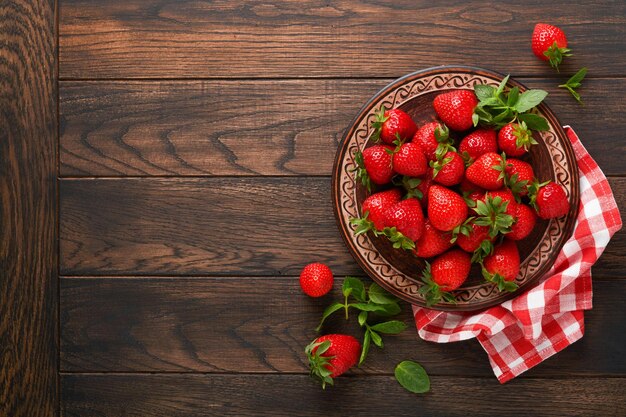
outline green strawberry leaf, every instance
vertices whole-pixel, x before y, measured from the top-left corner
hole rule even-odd
[[[362,302],[366,302],[365,288],[363,282],[359,279],[355,277],[348,276],[343,280],[342,291],[343,295],[347,298],[351,295],[358,301]]]
[[[397,303],[397,298],[393,296],[383,289],[382,287],[375,283],[372,283],[369,288],[368,292],[369,298],[373,303],[384,305],[386,304]]]
[[[543,101],[548,94],[545,90],[534,89],[536,90],[528,90],[522,93],[519,97],[515,106],[515,108],[519,113],[523,113],[535,107]]]
[[[379,332],[383,334],[399,334],[407,328],[407,325],[403,322],[396,320],[392,320],[390,321],[384,322],[373,325],[371,327],[372,330]]]
[[[403,361],[397,365],[394,371],[395,378],[404,388],[413,393],[427,393],[430,389],[430,381],[427,373],[421,365],[412,361]]]
[[[324,311],[322,315],[322,318],[319,324],[316,328],[315,330],[316,332],[320,332],[323,324],[327,318],[337,311],[345,307],[343,303],[335,302],[327,307]]]

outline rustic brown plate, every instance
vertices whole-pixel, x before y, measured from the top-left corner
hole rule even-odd
[[[398,79],[380,91],[363,107],[347,130],[337,153],[334,167],[332,188],[334,209],[340,231],[353,257],[371,278],[392,293],[413,304],[424,306],[426,301],[418,291],[421,285],[419,278],[425,262],[409,252],[392,248],[386,238],[365,234],[355,236],[354,229],[349,220],[360,215],[361,205],[366,196],[366,190],[355,179],[355,153],[372,145],[370,138],[375,114],[383,105],[387,108],[400,108],[408,113],[419,126],[437,118],[431,103],[437,94],[454,89],[471,89],[477,82],[497,86],[504,76],[495,72],[477,68],[457,66],[445,66],[423,70]],[[500,303],[530,288],[553,264],[562,246],[572,233],[578,209],[579,197],[579,182],[578,171],[572,147],[556,116],[545,104],[541,104],[536,111],[548,120],[550,128],[547,132],[537,132],[533,135],[539,144],[532,147],[527,158],[532,165],[536,176],[542,181],[550,179],[564,186],[571,205],[570,215],[547,221],[539,220],[533,233],[526,239],[518,244],[521,260],[520,273],[516,279],[519,289],[514,293],[499,292],[494,284],[484,281],[478,268],[474,267],[465,285],[453,292],[457,304],[443,302],[431,308],[450,311],[467,311],[483,309]],[[522,92],[527,88],[513,80],[509,80],[508,87],[518,86]]]

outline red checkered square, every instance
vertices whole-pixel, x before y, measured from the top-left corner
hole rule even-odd
[[[513,299],[479,313],[442,312],[414,306],[413,309],[419,336],[425,340],[441,343],[460,341],[476,337],[487,353],[495,375],[503,383],[523,373],[581,338],[584,333],[584,310],[592,309],[591,267],[601,255],[613,234],[621,228],[622,223],[616,203],[606,177],[588,153],[573,130],[566,125],[566,132],[573,146],[579,167],[581,203],[573,235],[564,245],[554,265],[536,287]]]

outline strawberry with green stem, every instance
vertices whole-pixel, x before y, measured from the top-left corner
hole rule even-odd
[[[433,169],[433,180],[438,183],[447,186],[452,186],[460,183],[464,177],[465,167],[464,161],[459,154],[453,151],[448,151],[441,159],[439,158],[435,161],[431,161],[430,165]]]
[[[521,156],[528,152],[531,146],[538,143],[534,138],[524,121],[519,123],[510,123],[502,127],[498,133],[497,140],[500,150],[508,156]]]
[[[304,349],[309,361],[310,375],[320,380],[322,384],[322,388],[325,389],[327,385],[334,385],[334,378],[338,377],[357,364],[361,350],[361,346],[357,339],[352,336],[341,334],[331,334],[318,337]]]
[[[534,172],[532,166],[528,163],[524,161],[512,158],[508,158],[506,162],[505,175],[505,184],[512,192],[517,202],[521,202],[521,197],[528,194],[528,186],[534,181]]]
[[[548,181],[541,183],[534,181],[529,188],[530,205],[535,209],[539,217],[543,219],[549,219],[563,216],[569,213],[570,207],[569,201],[563,187],[559,184],[552,181]]]
[[[352,170],[356,172],[356,179],[361,181],[362,185],[370,192],[372,191],[372,183],[382,185],[389,183],[395,174],[392,165],[392,156],[394,148],[388,145],[374,145],[362,151],[357,151],[354,159],[357,166]]]
[[[561,64],[564,57],[572,56],[571,50],[567,48],[568,44],[566,34],[558,27],[553,25],[542,23],[537,23],[534,28],[532,36],[531,45],[532,50],[535,55],[542,60],[549,61],[550,65],[558,71],[558,66]]]
[[[438,122],[431,122],[424,125],[418,129],[413,138],[412,142],[420,145],[426,157],[431,161],[437,160],[437,155],[443,155],[450,150],[454,150],[452,138],[449,135],[449,130],[447,126]]]
[[[434,259],[430,265],[427,261],[426,266],[422,274],[422,281],[425,283],[419,288],[419,293],[423,295],[426,301],[428,307],[438,303],[443,300],[450,303],[455,303],[456,301],[454,297],[450,292],[460,287],[466,280],[469,274],[471,266],[470,255],[463,251],[458,249],[452,249]]]
[[[471,164],[466,170],[465,175],[466,179],[477,186],[487,190],[497,190],[501,188],[504,183],[506,164],[506,159],[504,155],[499,155],[496,153],[489,152],[482,155]]]
[[[356,227],[355,234],[357,235],[371,231],[376,235],[383,234],[386,219],[385,212],[392,206],[401,200],[402,196],[400,189],[392,188],[392,189],[375,193],[366,198],[361,205],[361,210],[363,214],[361,218],[351,218],[350,223]]]
[[[520,264],[519,252],[516,243],[511,240],[506,239],[499,245],[495,246],[492,254],[486,257],[481,264],[482,274],[486,281],[495,283],[500,291],[506,291],[511,292],[516,290],[519,286],[514,282],[519,272]]]
[[[509,232],[514,220],[512,215],[506,212],[508,211],[512,201],[505,201],[500,195],[492,196],[488,193],[485,198],[485,201],[478,200],[476,203],[476,207],[473,209],[477,216],[473,222],[478,226],[487,226],[489,229],[488,233],[489,237],[494,238],[499,234],[504,234]],[[512,204],[516,204],[513,200]]]
[[[381,141],[388,144],[392,144],[398,137],[403,141],[410,140],[416,132],[417,128],[416,124],[407,113],[400,109],[394,109],[386,110],[383,105],[380,110],[376,115],[376,119],[372,124],[373,132],[371,139],[375,142]]]

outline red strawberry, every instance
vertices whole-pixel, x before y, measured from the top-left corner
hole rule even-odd
[[[441,161],[430,162],[433,169],[433,178],[435,182],[448,186],[452,186],[460,183],[464,176],[465,169],[465,165],[463,160],[459,154],[455,152],[450,151],[446,153]]]
[[[401,200],[402,194],[400,190],[395,188],[389,190],[376,193],[370,196],[363,201],[361,210],[364,218],[370,221],[371,223],[365,231],[371,230],[372,228],[381,231],[385,228],[385,218],[384,214],[386,210]],[[359,233],[358,228],[356,233]],[[354,220],[353,223],[357,223]]]
[[[432,122],[424,125],[418,129],[413,138],[412,142],[417,143],[421,146],[422,150],[427,158],[432,161],[436,160],[436,153],[439,148],[447,147],[439,153],[445,153],[444,150],[447,150],[452,143],[452,141],[449,136],[449,131],[447,127],[438,122]]]
[[[537,143],[533,136],[531,131],[527,128],[525,123],[523,122],[520,124],[514,123],[510,123],[501,128],[497,137],[497,142],[500,149],[502,151],[508,156],[522,156],[528,151],[531,145],[535,145]]]
[[[392,156],[394,148],[388,145],[375,145],[365,149],[362,153],[358,152],[355,156],[355,161],[358,165],[356,178],[361,180],[362,184],[371,192],[371,182],[381,185],[389,183],[395,174],[392,167]]]
[[[334,385],[333,379],[341,375],[353,366],[357,364],[360,354],[361,346],[357,339],[352,336],[340,334],[327,334],[319,337],[306,347],[305,351],[309,361],[311,375],[321,380],[323,389],[327,384]]]
[[[459,147],[459,153],[468,161],[473,161],[483,154],[491,152],[492,153],[496,153],[498,149],[496,139],[496,132],[491,129],[482,128],[476,130],[461,140]]]
[[[391,109],[386,112],[384,106],[376,116],[376,120],[372,124],[374,131],[372,139],[377,142],[381,140],[387,144],[391,144],[398,139],[403,140],[410,140],[417,130],[417,126],[407,113],[399,109]]]
[[[385,217],[385,227],[395,227],[397,231],[413,241],[419,240],[424,226],[424,218],[420,203],[416,198],[409,198],[399,202],[387,209],[384,215]]]
[[[531,184],[534,178],[534,172],[532,167],[529,163],[513,158],[507,158],[505,171],[506,175],[506,181],[508,186],[515,195],[523,196],[528,193],[528,185]]]
[[[419,240],[415,242],[416,247],[414,253],[421,258],[429,258],[441,254],[453,246],[453,243],[450,242],[451,238],[450,234],[439,230],[433,227],[429,219],[426,219],[423,232]]]
[[[550,181],[542,184],[533,183],[529,190],[531,204],[536,210],[539,217],[543,219],[547,219],[559,217],[568,214],[570,207],[568,199],[564,189],[561,185]]]
[[[471,266],[470,256],[466,252],[456,249],[452,249],[433,260],[432,264],[427,264],[422,276],[424,283],[419,292],[425,296],[427,306],[431,306],[439,302],[443,299],[449,302],[454,302],[454,297],[447,292],[459,288],[466,280],[469,274]]]
[[[520,259],[517,246],[514,241],[505,239],[502,244],[495,247],[492,254],[486,257],[483,262],[483,275],[486,280],[496,283],[500,291],[504,290],[511,291],[517,290],[517,285],[513,282],[519,273],[520,265]]]
[[[497,190],[503,186],[504,178],[504,162],[502,157],[496,153],[490,152],[482,155],[467,168],[465,176],[471,182],[487,190]]]
[[[568,45],[566,36],[560,28],[552,25],[541,23],[537,23],[533,31],[531,45],[533,52],[537,57],[545,61],[549,61],[551,66],[558,69],[558,65],[562,62],[562,57],[571,56],[571,50],[566,47]]]
[[[529,206],[520,203],[515,205],[515,209],[512,215],[514,216],[515,222],[511,227],[511,232],[506,234],[506,237],[512,240],[521,240],[527,237],[531,233],[535,226],[536,222],[536,214]]]
[[[320,263],[311,263],[304,267],[300,275],[300,285],[304,293],[312,297],[320,297],[328,293],[332,288],[334,282],[334,278],[331,270],[327,265]]]
[[[490,197],[493,199],[500,197],[502,201],[502,204],[506,203],[507,205],[505,211],[505,213],[512,215],[514,214],[517,203],[513,194],[510,190],[506,189],[500,189],[502,190],[489,191],[486,193],[486,197]]]
[[[495,239],[489,236],[489,226],[484,226],[476,225],[475,223],[471,223],[470,230],[467,235],[459,233],[456,241],[457,245],[467,252],[472,253],[478,249],[485,240],[491,242]]]
[[[468,215],[468,208],[463,197],[447,188],[434,184],[429,189],[427,212],[428,212],[428,217],[434,227],[442,231],[450,231],[464,222]]]
[[[393,167],[394,171],[402,175],[417,177],[425,174],[428,168],[426,156],[424,154],[419,144],[415,142],[410,142],[403,144],[397,148],[393,156]]]
[[[440,94],[436,96],[433,102],[434,109],[441,120],[450,128],[454,130],[461,131],[467,130],[473,126],[473,122],[472,118],[474,109],[478,103],[477,99],[473,91],[469,90],[456,90]]]

